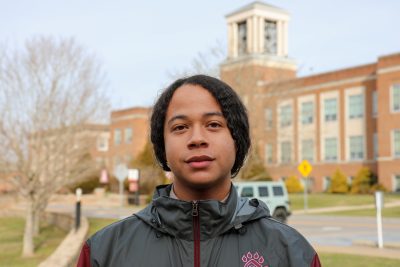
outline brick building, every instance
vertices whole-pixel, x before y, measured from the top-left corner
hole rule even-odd
[[[131,108],[113,111],[112,110],[110,121],[110,135],[108,149],[109,165],[108,163],[109,170],[113,170],[114,167],[120,163],[129,164],[143,149],[148,139],[149,120],[150,114],[150,108],[138,107]]]
[[[228,58],[221,64],[220,77],[238,91],[249,111],[254,143],[274,179],[279,179],[294,175],[298,177],[297,164],[306,158],[313,164],[312,180],[312,191],[324,191],[329,185],[331,176],[338,167],[349,177],[349,182],[362,166],[366,166],[379,177],[379,182],[391,191],[400,191],[400,54],[381,56],[373,63],[296,79],[296,62],[288,56],[288,24],[290,17],[286,11],[260,2],[254,2],[226,16],[228,27]]]

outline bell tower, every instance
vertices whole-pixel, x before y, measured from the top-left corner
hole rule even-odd
[[[290,17],[287,11],[278,8],[259,1],[256,1],[237,10],[227,15],[226,18],[228,29],[228,54],[227,58],[221,65],[221,78],[238,90],[241,95],[245,94],[244,91],[252,90],[256,87],[271,82],[295,78],[297,66],[293,60],[288,57],[288,24]]]

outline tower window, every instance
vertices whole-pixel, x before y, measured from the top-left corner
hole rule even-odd
[[[242,55],[247,53],[247,26],[246,22],[242,22],[238,24],[238,51],[239,55]]]
[[[277,25],[276,21],[272,21],[266,20],[265,23],[265,27],[264,31],[265,31],[264,37],[265,35],[264,45],[264,49],[267,54],[271,54],[276,55],[277,53]]]

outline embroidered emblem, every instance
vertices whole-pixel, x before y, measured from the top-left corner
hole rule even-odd
[[[250,251],[246,253],[248,254],[244,254],[241,259],[244,264],[244,266],[242,267],[268,267],[268,265],[263,266],[264,261],[265,261],[263,256],[260,256],[258,252],[255,252],[253,255]]]

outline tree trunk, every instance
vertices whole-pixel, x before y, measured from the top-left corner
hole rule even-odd
[[[36,238],[40,233],[40,216],[41,212],[38,210],[37,210],[33,212],[33,233]]]
[[[22,256],[25,257],[30,257],[34,255],[34,242],[33,238],[34,232],[34,204],[32,199],[29,199],[28,202],[26,213],[25,229],[24,233],[23,242],[23,249]]]

